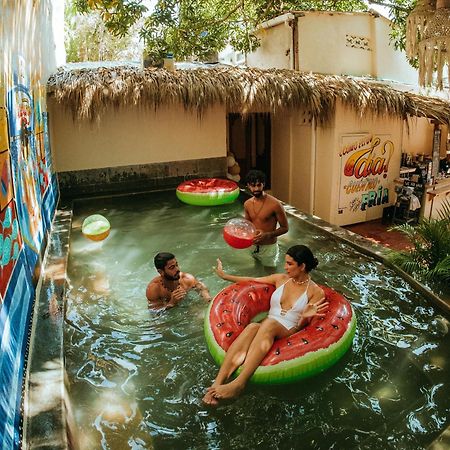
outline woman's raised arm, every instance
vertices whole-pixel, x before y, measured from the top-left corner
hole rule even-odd
[[[217,258],[217,265],[214,269],[217,275],[221,278],[225,280],[233,282],[248,281],[255,281],[265,283],[272,284],[276,286],[278,281],[282,278],[284,278],[284,275],[278,274],[272,274],[267,276],[261,277],[250,277],[240,276],[228,274],[224,272],[222,263],[220,259],[221,258]]]

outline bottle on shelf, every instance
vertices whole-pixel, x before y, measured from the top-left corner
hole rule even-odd
[[[167,70],[171,71],[175,71],[175,69],[174,58],[173,53],[169,52],[166,55],[165,59],[164,57],[164,65],[163,67]]]

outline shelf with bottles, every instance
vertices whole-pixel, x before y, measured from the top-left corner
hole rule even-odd
[[[401,169],[412,168],[419,166],[420,167],[426,166],[429,163],[431,163],[431,157],[422,153],[413,154],[405,152],[401,153]]]

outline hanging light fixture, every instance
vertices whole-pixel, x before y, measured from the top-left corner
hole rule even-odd
[[[428,22],[424,31],[423,36],[419,43],[419,83],[422,85],[433,85],[433,73],[436,72],[436,84],[439,89],[443,89],[443,69],[446,64],[450,74],[450,0],[437,0],[436,5],[436,11]]]
[[[419,41],[423,38],[426,27],[429,21],[435,12],[436,8],[436,0],[418,0],[416,5],[407,18],[406,31],[406,53],[409,58],[414,58],[418,56],[419,50]]]

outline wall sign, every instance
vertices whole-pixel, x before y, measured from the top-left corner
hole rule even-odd
[[[353,135],[342,135],[339,153],[341,161],[338,209],[339,213],[348,212],[356,214],[367,211],[367,209],[389,203],[389,191],[388,180],[389,164],[394,152],[394,146],[390,135]]]

